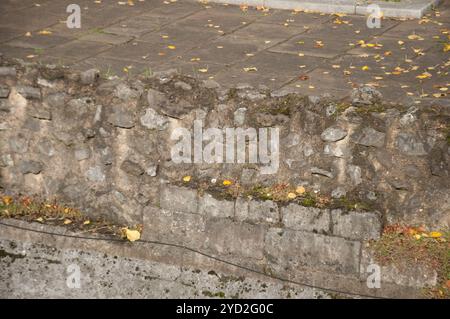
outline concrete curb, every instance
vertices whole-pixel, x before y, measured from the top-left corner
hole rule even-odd
[[[384,17],[405,18],[420,18],[433,6],[437,6],[441,0],[401,0],[398,2],[378,1],[356,0],[210,0],[211,2],[238,5],[261,6],[274,9],[299,10],[303,10],[326,13],[340,13],[362,15],[368,15],[367,7],[371,4],[375,4],[379,6],[382,12]]]

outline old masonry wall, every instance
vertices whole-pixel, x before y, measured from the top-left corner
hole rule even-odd
[[[255,88],[242,84],[228,91],[212,80],[200,81],[183,76],[172,70],[134,79],[102,79],[96,69],[80,73],[63,67],[2,61],[0,69],[0,190],[4,193],[34,195],[63,202],[80,209],[88,215],[130,225],[143,224],[143,238],[185,245],[274,276],[373,294],[366,284],[367,266],[374,262],[366,243],[379,237],[384,225],[393,223],[422,224],[428,227],[448,227],[450,223],[449,107],[444,105],[402,106],[383,103],[380,94],[370,87],[355,88],[351,101],[336,101],[327,96],[299,96],[283,90],[272,92],[263,87]],[[280,164],[276,174],[263,174],[259,164],[175,163],[170,153],[176,142],[169,137],[176,128],[192,129],[195,120],[201,120],[205,127],[279,128],[280,132]],[[385,266],[382,273],[384,289],[375,293],[385,295],[413,294],[421,287],[436,284],[436,274],[423,269],[401,272],[394,267]],[[196,267],[208,267],[208,262],[189,253],[174,253],[168,250],[148,252],[146,258]],[[299,187],[301,191],[290,197],[285,194]]]

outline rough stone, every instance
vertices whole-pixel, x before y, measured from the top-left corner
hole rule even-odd
[[[27,152],[28,148],[28,140],[24,137],[19,135],[9,139],[9,142],[10,148],[12,152],[22,154]]]
[[[353,185],[358,185],[362,183],[362,172],[360,167],[355,165],[348,165],[347,170],[348,175]]]
[[[246,108],[238,108],[234,113],[234,122],[235,126],[240,126],[244,125],[245,121],[245,118],[247,110]]]
[[[159,115],[155,110],[151,108],[147,108],[144,115],[140,117],[140,123],[145,127],[149,129],[165,130],[168,126],[169,122],[169,119],[165,116]]]
[[[300,230],[316,232],[323,233],[328,233],[330,229],[330,216],[328,210],[309,207],[306,207],[291,203],[287,206],[281,208],[282,221],[285,227],[296,230]]]
[[[139,176],[144,174],[146,172],[145,171],[139,164],[134,162],[130,160],[125,160],[121,165],[120,167],[121,169],[122,170],[128,174],[134,176]]]
[[[21,95],[27,99],[41,99],[41,91],[39,88],[35,88],[35,87],[19,85],[19,86],[16,87],[17,92]]]
[[[15,67],[0,67],[0,76],[10,76],[15,77],[17,73]]]
[[[331,211],[332,226],[333,234],[339,236],[351,239],[360,240],[379,239],[382,229],[381,219],[379,213],[355,211],[345,212],[339,209]]]
[[[360,133],[353,137],[351,138],[353,139],[355,143],[366,146],[380,147],[384,147],[385,137],[385,133],[380,132],[373,129],[374,128],[366,127]]]
[[[337,127],[329,127],[321,134],[321,138],[323,141],[330,142],[335,142],[341,140],[347,136],[347,131]]]
[[[87,147],[83,147],[75,149],[74,154],[75,154],[75,158],[79,161],[85,160],[90,158],[91,153],[89,148]]]
[[[23,174],[39,174],[43,169],[43,164],[37,161],[28,160],[30,161],[21,161],[19,165],[20,172]]]
[[[108,116],[108,121],[113,125],[117,127],[128,129],[133,128],[135,125],[135,118],[132,110],[127,109],[127,107],[123,105],[115,105],[113,106],[112,107],[112,111]]]
[[[175,82],[174,86],[176,87],[174,88],[179,88],[185,91],[190,91],[192,90],[192,86],[190,84],[180,81],[176,81],[178,82]]]
[[[397,137],[396,140],[396,146],[401,152],[411,156],[420,156],[427,155],[427,151],[426,151],[424,143],[418,138],[414,135],[410,133],[400,132]]]
[[[323,169],[321,169],[317,167],[312,167],[310,171],[311,171],[311,175],[312,174],[323,176],[330,178],[333,178],[334,176],[335,175],[331,172]]]
[[[6,86],[1,85],[0,88],[0,98],[8,98],[10,92],[10,88]]]
[[[354,105],[369,105],[381,102],[382,94],[371,86],[363,86],[358,88],[353,89],[350,96],[351,100]]]
[[[343,187],[339,186],[332,191],[331,196],[332,198],[337,199],[342,198],[346,196],[346,191]]]
[[[105,181],[106,176],[105,175],[102,168],[99,166],[93,166],[95,167],[91,167],[86,171],[85,175],[90,181],[95,182],[101,182]]]
[[[80,73],[80,82],[84,85],[89,85],[93,84],[99,79],[100,75],[100,71],[97,69],[90,69]]]
[[[34,104],[31,104],[27,105],[27,113],[31,116],[38,119],[45,120],[51,120],[52,118],[51,112],[49,108],[45,107],[45,104],[40,105]]]

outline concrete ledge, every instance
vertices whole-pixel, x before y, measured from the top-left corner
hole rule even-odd
[[[398,2],[378,1],[356,0],[211,0],[211,2],[238,5],[261,6],[274,9],[302,10],[325,13],[341,13],[361,15],[368,15],[367,7],[371,4],[377,4],[383,13],[383,17],[408,18],[420,18],[434,5],[438,5],[441,0],[401,0]]]

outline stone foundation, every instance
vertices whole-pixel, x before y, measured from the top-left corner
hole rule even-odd
[[[2,61],[0,69],[0,188],[3,193],[34,195],[72,205],[91,216],[131,225],[143,224],[143,239],[184,245],[271,275],[374,294],[366,285],[367,267],[371,262],[370,253],[365,250],[365,241],[378,238],[385,223],[423,224],[431,229],[450,226],[449,107],[436,105],[402,106],[383,103],[378,92],[368,86],[354,90],[351,101],[337,101],[327,95],[305,97],[241,85],[231,90],[222,90],[219,84],[211,80],[199,82],[170,71],[136,79],[103,79],[95,69],[80,74],[62,67]],[[169,137],[175,128],[192,129],[195,120],[201,120],[205,128],[254,127],[276,127],[280,129],[280,164],[276,174],[263,174],[259,164],[175,163],[171,160],[171,150],[176,142]],[[374,293],[392,296],[401,291],[433,284],[433,273],[422,280],[423,273],[390,276],[395,271],[386,267],[384,281],[388,288]],[[184,253],[176,255],[163,250],[150,253],[151,258],[163,258],[165,262],[196,267],[208,267],[203,259]],[[307,193],[291,199],[256,193],[255,188],[269,188],[278,185],[301,185]],[[229,187],[221,183],[225,180],[232,182]]]

